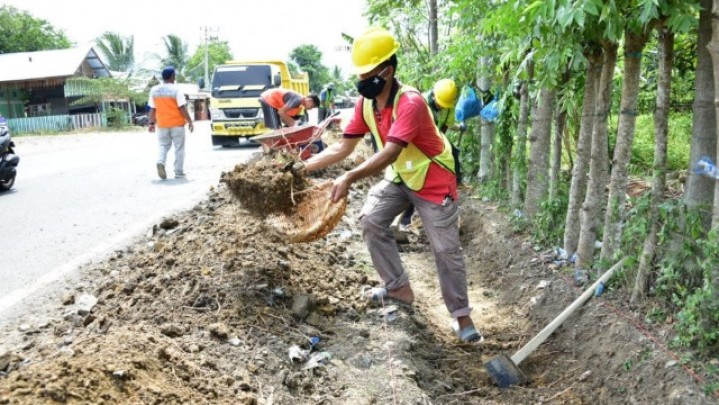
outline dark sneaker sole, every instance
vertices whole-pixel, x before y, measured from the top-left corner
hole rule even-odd
[[[166,172],[163,164],[158,163],[157,166],[157,170],[158,176],[162,179],[166,179]]]

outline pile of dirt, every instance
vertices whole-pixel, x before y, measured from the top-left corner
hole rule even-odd
[[[12,350],[0,353],[0,404],[72,403],[375,404],[673,403],[709,403],[687,373],[652,339],[619,314],[630,310],[617,305],[618,313],[606,306],[618,298],[610,291],[568,320],[549,340],[519,366],[530,379],[527,385],[504,390],[495,387],[482,364],[503,352],[514,353],[578,295],[560,267],[545,258],[530,244],[512,233],[505,215],[471,198],[462,200],[462,234],[474,320],[487,338],[483,346],[460,344],[449,327],[449,318],[441,298],[433,256],[419,225],[401,254],[417,298],[414,306],[372,305],[359,297],[362,286],[379,284],[359,233],[358,214],[371,181],[357,183],[349,195],[347,211],[338,226],[324,239],[311,243],[289,245],[272,237],[264,220],[249,212],[246,204],[237,204],[232,192],[221,185],[193,209],[168,219],[149,231],[143,240],[118,252],[111,258],[84,270],[85,282],[56,303],[45,319],[29,318],[3,333]],[[668,337],[660,327],[647,329],[651,336]],[[325,170],[321,175],[331,179],[337,172]],[[350,160],[333,171],[354,164]]]
[[[254,159],[247,163],[239,164],[230,172],[223,173],[220,181],[226,185],[232,193],[245,208],[249,212],[259,217],[263,217],[275,213],[289,213],[297,202],[294,196],[307,188],[308,182],[301,171],[293,169],[298,162],[291,159],[282,159],[283,155],[275,155],[271,158],[267,158],[263,155],[258,158]]]

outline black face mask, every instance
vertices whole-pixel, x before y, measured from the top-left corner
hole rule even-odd
[[[383,72],[381,72],[376,75],[359,81],[356,84],[357,91],[364,97],[368,99],[375,99],[382,91],[387,81],[380,76]]]

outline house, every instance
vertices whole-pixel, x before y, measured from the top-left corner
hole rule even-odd
[[[189,83],[176,83],[187,99],[187,105],[188,111],[193,120],[205,120],[209,119],[209,101],[210,95],[209,91],[200,89],[197,84]]]
[[[33,117],[71,114],[75,112],[97,112],[95,107],[75,107],[71,102],[82,96],[66,85],[67,79],[78,77],[98,78],[111,76],[110,72],[91,47],[56,50],[0,54],[0,113],[7,118]]]

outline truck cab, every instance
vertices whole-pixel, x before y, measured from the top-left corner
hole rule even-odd
[[[213,73],[211,86],[210,110],[212,141],[213,145],[234,146],[249,142],[248,138],[268,132],[264,124],[264,119],[259,102],[260,94],[267,89],[279,87],[287,88],[304,95],[309,94],[309,78],[307,73],[301,72],[298,77],[292,77],[285,62],[279,61],[232,61],[216,67]]]

